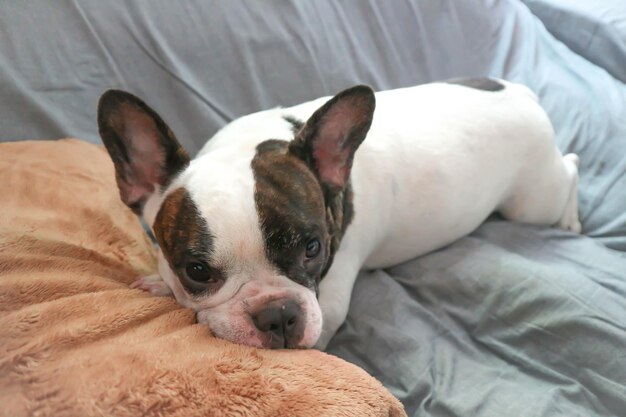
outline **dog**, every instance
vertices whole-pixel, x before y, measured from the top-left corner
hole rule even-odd
[[[266,348],[324,348],[346,317],[353,286],[359,270],[389,267],[442,247],[474,231],[493,211],[512,221],[541,225],[553,225],[577,233],[581,232],[577,204],[578,158],[574,153],[563,156],[554,145],[554,129],[536,97],[526,86],[492,78],[463,78],[376,93],[362,85],[290,108],[276,108],[244,116],[223,127],[192,160],[161,117],[140,99],[124,91],[110,90],[103,94],[98,105],[99,133],[115,165],[117,182],[122,201],[149,223],[158,244],[158,274],[139,279],[132,285],[156,295],[174,295],[180,304],[196,311],[198,323],[205,323],[217,337],[247,345]]]

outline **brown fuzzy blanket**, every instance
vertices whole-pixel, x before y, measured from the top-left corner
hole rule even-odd
[[[324,416],[404,416],[400,403],[364,371],[335,357],[316,351],[270,351],[240,346],[214,338],[206,327],[195,323],[194,313],[177,305],[173,298],[157,298],[127,287],[137,277],[155,272],[155,254],[136,217],[119,200],[110,159],[101,148],[74,139],[52,142],[24,142],[0,144],[0,416]]]

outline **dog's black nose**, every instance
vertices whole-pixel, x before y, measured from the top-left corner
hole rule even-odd
[[[251,318],[258,329],[269,337],[269,347],[274,348],[282,348],[295,347],[302,336],[300,314],[301,312],[298,303],[292,300],[278,300],[270,303]]]

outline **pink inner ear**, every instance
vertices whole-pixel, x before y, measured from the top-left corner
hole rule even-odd
[[[349,172],[347,161],[350,155],[350,149],[344,149],[342,150],[338,149],[337,143],[329,140],[321,142],[330,142],[316,144],[315,150],[313,155],[316,162],[317,169],[322,181],[332,186],[341,187],[345,186],[348,178]]]
[[[140,184],[142,185],[132,184],[132,185],[122,179],[118,181],[118,186],[120,190],[120,193],[125,204],[129,205],[134,204],[140,201],[145,198],[148,198],[154,191],[154,185],[148,184]]]
[[[124,136],[133,140],[129,145],[129,156],[131,160],[132,173],[135,177],[136,189],[133,189],[130,194],[134,195],[151,194],[154,190],[156,184],[162,184],[163,180],[163,168],[165,161],[165,156],[159,142],[160,141],[158,129],[152,118],[132,105],[127,104],[123,110],[125,112],[124,129]]]
[[[354,129],[366,120],[369,111],[357,100],[346,99],[336,103],[322,118],[315,142],[313,155],[320,178],[323,182],[336,187],[344,187],[347,183],[350,170],[348,162],[356,147],[346,143]]]

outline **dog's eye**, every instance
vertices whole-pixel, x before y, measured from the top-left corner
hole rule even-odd
[[[314,238],[309,241],[306,246],[306,254],[305,252],[306,257],[310,259],[315,257],[320,253],[321,245],[318,239]]]
[[[206,264],[199,262],[190,262],[186,264],[185,271],[188,277],[192,280],[201,283],[206,283],[210,282],[215,279],[211,276],[211,272]]]
[[[220,269],[212,267],[205,262],[194,257],[190,257],[183,265],[182,270],[177,270],[180,280],[186,291],[194,295],[199,294],[211,294],[217,292],[226,281],[225,275]]]

